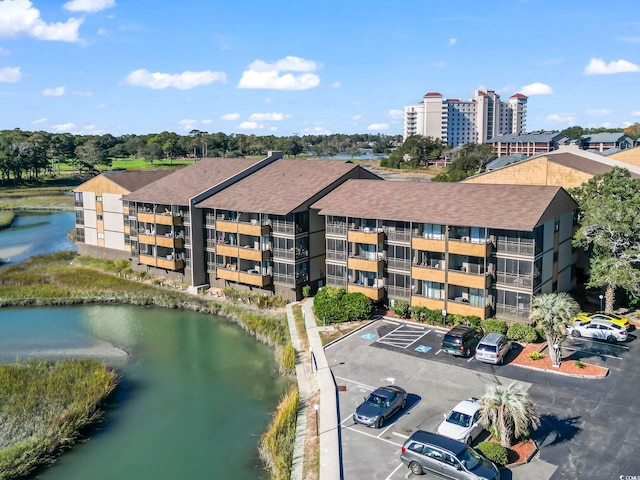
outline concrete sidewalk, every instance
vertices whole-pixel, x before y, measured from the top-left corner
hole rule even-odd
[[[301,407],[296,432],[296,440],[291,479],[298,480],[302,479],[302,466],[304,454],[304,439],[306,435],[316,433],[306,431],[306,411],[314,405],[308,405],[307,401],[311,394],[319,390],[319,446],[320,480],[335,480],[343,478],[341,455],[341,446],[337,397],[337,387],[326,358],[313,311],[313,298],[308,298],[301,304],[310,350],[310,362],[306,365],[300,362],[296,366],[296,371],[301,399]],[[298,338],[292,308],[296,303],[287,305],[287,314],[290,332],[292,332],[292,344],[301,358],[301,343]]]

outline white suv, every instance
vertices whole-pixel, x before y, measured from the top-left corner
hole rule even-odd
[[[449,413],[444,415],[445,419],[438,427],[437,433],[447,437],[470,445],[473,441],[484,430],[480,424],[480,405],[477,398],[472,397],[457,404]]]

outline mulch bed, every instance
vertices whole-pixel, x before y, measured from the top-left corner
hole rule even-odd
[[[530,368],[556,372],[568,375],[587,377],[602,377],[606,376],[609,370],[607,368],[584,362],[582,362],[582,367],[578,366],[574,360],[565,358],[561,363],[560,367],[554,367],[549,355],[545,353],[546,343],[541,344],[534,344],[524,345],[521,351],[509,363]],[[533,352],[542,353],[543,357],[535,361],[528,356]]]
[[[533,441],[529,440],[529,441],[522,442],[512,445],[508,450],[508,465],[518,465],[524,463],[526,463],[537,449],[537,448]]]

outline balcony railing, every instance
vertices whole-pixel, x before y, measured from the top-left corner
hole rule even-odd
[[[347,284],[347,279],[345,276],[327,275],[326,279],[328,284],[326,285],[339,287],[346,288]]]
[[[411,290],[409,287],[391,286],[386,286],[388,297],[401,298],[410,298],[411,294]]]
[[[346,223],[327,223],[326,228],[326,234],[329,235],[345,236],[347,233],[347,227]]]
[[[298,233],[303,233],[303,229],[301,225],[296,224],[292,222],[288,222],[273,220],[271,223],[272,232],[277,234],[294,235]]]
[[[520,255],[531,256],[535,255],[535,242],[532,240],[527,241],[519,240],[497,240],[497,253],[508,253]]]
[[[214,239],[207,239],[206,242],[206,248],[210,250],[215,250],[216,244],[216,240]]]
[[[344,251],[331,250],[327,250],[326,253],[326,259],[332,261],[345,262],[347,258],[347,253]]]
[[[507,305],[498,304],[496,307],[496,317],[507,320],[512,320],[527,323],[529,322],[530,313],[530,309],[525,309]]]
[[[409,243],[411,241],[412,233],[410,230],[387,230],[386,233],[388,241],[393,242]]]
[[[498,284],[515,287],[528,288],[532,288],[534,284],[534,276],[528,275],[521,275],[503,272],[498,272],[496,275],[496,283]]]
[[[387,257],[387,267],[390,269],[400,270],[404,270],[408,271],[411,266],[411,261],[408,259],[402,259]]]
[[[308,274],[304,274],[300,273],[293,275],[274,273],[273,276],[273,282],[278,283],[290,285],[296,285],[308,282],[309,277]]]

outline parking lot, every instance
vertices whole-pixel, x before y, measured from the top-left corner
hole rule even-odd
[[[487,385],[516,382],[529,392],[538,407],[543,424],[533,437],[541,446],[538,462],[545,467],[545,478],[591,478],[597,479],[618,478],[622,475],[640,475],[640,459],[631,453],[640,442],[638,415],[639,409],[635,400],[640,361],[633,351],[636,346],[633,340],[621,345],[613,345],[581,339],[568,339],[563,348],[575,358],[607,366],[612,371],[606,379],[580,379],[525,369],[508,363],[515,353],[508,356],[506,365],[495,366],[464,358],[454,357],[439,350],[444,330],[420,325],[380,319],[325,349],[338,388],[344,479],[401,479],[407,477],[408,470],[399,459],[400,449],[405,439],[417,429],[435,431],[446,412],[462,400],[483,394]],[[407,408],[387,421],[382,429],[374,429],[353,423],[352,416],[354,409],[373,388],[393,383],[404,388],[409,392]],[[519,478],[517,467],[513,472],[505,471],[504,478]]]

